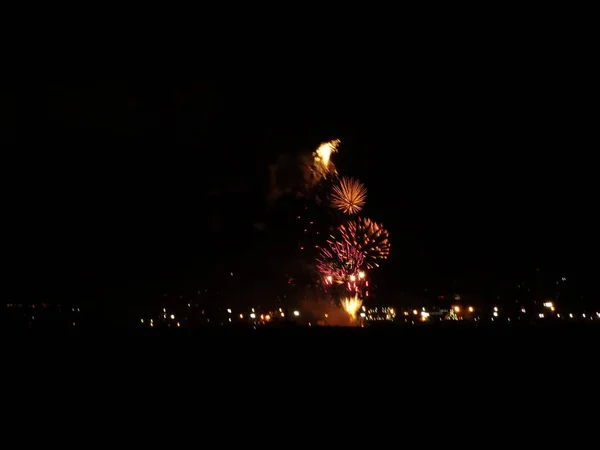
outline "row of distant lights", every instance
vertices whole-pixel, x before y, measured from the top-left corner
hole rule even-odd
[[[555,309],[553,302],[547,302],[542,305],[554,313]],[[498,317],[498,307],[494,307],[493,317]],[[538,313],[538,317],[543,319],[545,317],[544,313]],[[521,312],[526,314],[526,309],[522,307]],[[574,318],[574,315],[571,313],[568,314],[569,318]],[[600,317],[600,312],[595,312],[599,319]],[[560,313],[556,313],[557,318],[561,318]],[[587,317],[584,312],[582,316],[585,320]],[[472,312],[472,308],[470,306],[468,311]],[[455,307],[455,311],[459,311],[458,307]],[[593,315],[588,318],[593,319]]]
[[[426,319],[426,318],[430,317],[430,313],[424,310],[426,309],[424,307],[423,310],[420,312],[416,309],[412,311],[413,315],[421,315],[422,319]],[[451,308],[457,313],[461,311],[461,309],[459,306],[455,306]],[[474,312],[474,308],[470,306],[467,308],[468,312],[472,313]],[[494,311],[495,309],[494,315],[497,316],[497,312],[498,310],[495,306]],[[409,315],[409,313],[405,311],[404,315]]]
[[[538,316],[539,318],[543,318],[546,316],[542,313],[539,313]],[[568,314],[569,318],[574,318],[574,315],[571,313]],[[582,316],[582,318],[586,319],[587,317],[585,313],[583,313]],[[600,319],[600,312],[596,312],[596,314]],[[592,315],[588,318],[591,320],[593,320],[593,315]],[[558,313],[557,312],[557,317],[559,318],[562,316]]]
[[[462,309],[458,306],[454,306],[452,309],[456,312],[460,312],[461,310]],[[429,316],[429,313],[426,312],[424,307],[422,312],[421,310],[421,315]],[[470,313],[474,312],[474,308],[470,306],[470,307],[467,308]],[[419,313],[419,311],[415,309],[415,310],[412,311],[414,315],[418,315]],[[498,310],[496,306],[494,309],[496,311]],[[408,312],[405,312],[405,315],[408,315]]]
[[[378,308],[376,307],[367,311],[365,307],[366,306],[362,306],[362,312],[360,313],[360,317],[367,320],[383,320],[383,318],[377,316],[378,312]],[[396,314],[394,308],[390,307],[391,308],[383,307],[380,312],[387,314],[385,316],[385,320],[391,320],[395,318]]]
[[[547,302],[542,305],[549,309],[553,312],[556,310],[552,302]],[[420,313],[423,319],[429,318],[430,314],[423,309]],[[499,311],[498,307],[493,307],[493,317],[499,317]],[[452,309],[457,313],[461,311],[461,307],[455,305]],[[474,313],[474,308],[470,305],[467,309],[470,313]],[[546,316],[542,313],[539,313],[539,318],[543,318]],[[414,315],[418,315],[419,311],[415,309],[413,312]],[[574,314],[570,313],[568,318],[574,318]],[[523,307],[520,312],[524,313],[527,311]],[[600,317],[600,312],[595,312],[599,319]],[[585,313],[581,315],[584,319],[587,318]],[[561,316],[558,312],[556,317],[560,318]],[[590,316],[590,319],[593,319],[593,316]],[[409,315],[406,312],[405,315]]]
[[[549,309],[553,312],[555,311],[555,308],[552,302],[545,302],[547,303],[543,303],[543,306]],[[538,316],[539,318],[543,318],[546,316],[542,313],[539,313]],[[568,315],[570,319],[574,318],[574,314],[570,313]],[[585,313],[582,313],[582,318],[586,320],[587,317]],[[596,316],[600,319],[600,312],[596,312]],[[560,313],[556,313],[557,318],[561,318],[561,317]],[[593,319],[593,315],[592,315],[588,318],[591,320]],[[524,308],[521,312],[525,312]],[[563,277],[563,281],[565,280]]]
[[[167,313],[166,308],[163,308],[163,318],[167,319]],[[149,325],[150,327],[154,327],[154,323],[153,319],[150,319],[149,321]],[[171,320],[175,320],[176,316],[174,314],[170,314],[170,316],[169,316]],[[143,318],[139,321],[143,324],[145,323],[145,320]],[[177,321],[176,326],[179,327],[181,326],[180,322],[178,322]]]
[[[271,315],[269,314],[262,314],[259,316],[260,320],[269,321],[272,319]],[[248,316],[252,319],[257,319],[257,315],[254,308],[251,308],[251,312]],[[285,314],[282,309],[282,308],[279,308],[279,314],[281,318],[285,318]],[[292,312],[295,317],[300,317],[300,311],[296,310]],[[244,314],[239,313],[239,317],[240,319],[244,319]],[[231,309],[227,309],[227,314],[231,314],[233,313]],[[233,322],[231,318],[229,318],[229,322]]]
[[[552,302],[547,302],[542,305],[552,311],[556,311]],[[260,314],[260,320],[270,321],[272,317],[268,314]],[[429,317],[431,314],[423,310],[420,314],[423,320]],[[254,307],[249,316],[252,319],[256,319],[257,317]],[[498,318],[498,307],[494,307],[493,316]],[[286,316],[281,307],[279,308],[279,313],[282,318]],[[359,313],[362,318],[366,318],[365,309],[363,305],[363,312]],[[300,317],[300,312],[296,309],[293,313],[295,317]],[[461,310],[459,306],[454,306],[453,310],[458,313]],[[474,312],[474,308],[470,306],[466,309],[471,313]],[[418,315],[419,311],[415,309],[412,311],[414,315]],[[163,308],[164,318],[167,318],[166,309]],[[150,319],[150,326],[153,327],[154,325],[153,319]],[[171,314],[169,319],[175,320],[175,315]],[[232,314],[232,309],[227,309],[227,314]],[[543,318],[545,317],[543,313],[539,313],[539,318]],[[239,319],[244,319],[244,314],[239,314]],[[570,313],[568,318],[574,318],[574,314]],[[395,314],[393,308],[390,308],[390,313]],[[523,307],[520,312],[524,313],[527,311]],[[599,319],[600,317],[600,312],[595,312]],[[581,315],[584,319],[587,318],[585,313]],[[177,327],[180,327],[180,323],[177,321]],[[557,318],[561,317],[559,313],[557,313]],[[144,319],[141,319],[141,323],[144,324]],[[231,317],[228,322],[232,322]],[[593,317],[589,318],[593,320]]]
[[[267,315],[261,314],[259,319],[263,320],[270,321],[272,317],[268,313]],[[256,313],[254,308],[252,308],[252,313],[248,316],[252,319],[256,319],[257,317]],[[282,318],[285,317],[285,314],[280,307],[279,313]],[[300,316],[300,312],[296,309],[293,313],[296,317]],[[163,308],[163,316],[165,319],[167,318],[166,309],[167,308]],[[150,327],[154,327],[154,322],[151,318],[149,322]],[[175,320],[175,316],[176,315],[172,314],[169,316],[171,320]],[[232,309],[227,309],[227,314],[232,314]],[[244,318],[244,314],[239,314],[239,318],[242,319]],[[178,321],[175,326],[179,327],[182,325]],[[140,320],[143,325],[146,321],[142,318]],[[231,318],[229,318],[229,322],[233,322]]]

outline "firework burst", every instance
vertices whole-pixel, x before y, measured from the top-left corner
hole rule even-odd
[[[360,309],[362,305],[362,300],[359,299],[358,294],[353,297],[346,298],[341,301],[342,307],[350,317],[352,321],[356,321],[357,317],[357,314]]]
[[[339,183],[333,187],[331,195],[331,205],[344,213],[352,215],[360,211],[364,207],[367,191],[365,187],[360,181],[353,178],[343,177],[339,181]]]
[[[382,225],[378,224],[370,219],[360,217],[339,226],[338,229],[343,241],[357,249],[363,254],[366,268],[370,269],[374,267],[379,267],[378,261],[386,259],[389,255],[390,250],[389,235],[388,231],[384,229]]]
[[[354,281],[359,274],[364,262],[364,256],[362,252],[353,246],[345,242],[328,241],[328,246],[322,248],[317,258],[317,268],[323,277],[326,284],[340,284]]]
[[[337,152],[341,141],[336,139],[328,142],[322,143],[313,154],[313,166],[312,168],[316,182],[331,175],[336,175],[337,173],[335,166],[331,161],[331,155]]]

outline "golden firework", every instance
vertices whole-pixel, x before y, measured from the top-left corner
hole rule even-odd
[[[359,180],[348,177],[342,177],[339,181],[339,183],[333,187],[331,197],[331,205],[335,208],[347,214],[354,214],[360,211],[363,207],[365,203],[367,191],[365,187]]]
[[[315,178],[317,182],[322,178],[327,178],[328,175],[337,173],[334,165],[331,161],[331,155],[337,151],[341,141],[336,139],[328,142],[322,143],[313,154],[313,167],[312,167]]]
[[[357,314],[360,309],[362,305],[362,300],[356,294],[354,297],[350,297],[343,299],[341,303],[344,310],[350,317],[353,322],[357,319]]]

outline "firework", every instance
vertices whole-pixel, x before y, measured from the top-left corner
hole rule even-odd
[[[347,214],[354,214],[360,211],[364,207],[367,191],[364,185],[359,181],[353,178],[346,177],[342,177],[337,185],[333,187],[331,197],[331,205],[335,208]]]
[[[331,155],[337,151],[340,144],[340,140],[333,140],[322,144],[321,144],[313,154],[313,167],[312,167],[315,178],[317,182],[322,178],[326,178],[331,174],[335,175],[337,172],[334,165],[331,161]]]
[[[325,284],[339,284],[348,283],[349,286],[355,285],[356,279],[363,280],[365,276],[361,269],[364,263],[364,256],[362,252],[353,246],[345,242],[329,241],[327,246],[322,248],[317,258],[317,268],[323,277]]]
[[[357,318],[357,314],[360,309],[362,305],[362,300],[359,299],[358,295],[354,295],[356,296],[343,299],[341,303],[342,307],[350,317],[352,321],[356,321]]]
[[[383,227],[370,219],[360,217],[339,226],[338,230],[342,238],[343,242],[352,246],[362,252],[365,260],[365,267],[369,269],[380,266],[377,261],[387,259],[390,251],[389,234]]]

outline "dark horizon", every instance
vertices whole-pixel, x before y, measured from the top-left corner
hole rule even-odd
[[[376,276],[385,292],[396,293],[421,287],[442,288],[455,283],[492,289],[493,285],[534,278],[538,270],[576,280],[586,294],[593,291],[597,220],[594,216],[593,166],[590,162],[591,124],[582,86],[566,73],[511,76],[510,71],[484,75],[455,73],[441,82],[435,75],[410,77],[404,84],[394,80],[341,80],[320,85],[298,81],[232,85],[212,81],[146,82],[102,81],[46,85],[46,112],[35,125],[34,143],[40,148],[14,155],[5,169],[10,195],[9,252],[9,295],[86,298],[125,288],[154,291],[169,287],[184,289],[230,264],[253,245],[254,224],[270,218],[265,201],[269,179],[268,168],[280,154],[314,150],[321,142],[338,137],[343,144],[334,159],[340,173],[359,178],[368,187],[366,214],[389,228],[393,251]]]

